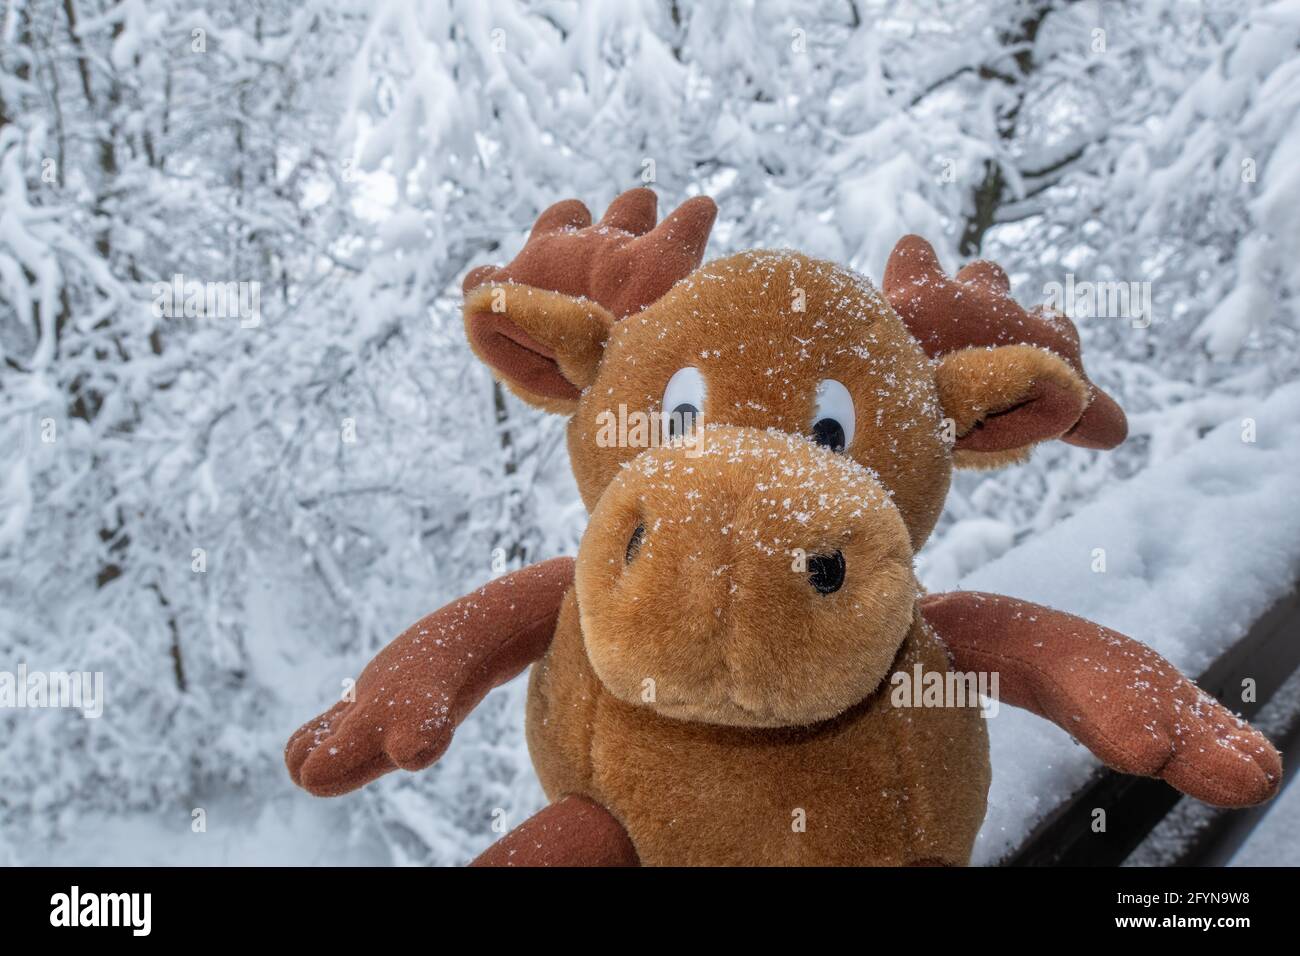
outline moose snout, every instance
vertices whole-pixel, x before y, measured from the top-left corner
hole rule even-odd
[[[830,594],[838,591],[843,584],[845,576],[846,564],[842,550],[835,549],[828,553],[811,555],[807,561],[807,575],[810,586],[820,594]],[[645,521],[637,521],[625,550],[625,562],[629,564],[639,555],[645,535]]]
[[[884,677],[912,621],[916,591],[908,532],[888,493],[869,471],[847,458],[795,435],[749,428],[709,426],[696,443],[652,449],[634,459],[605,491],[594,511],[577,559],[577,595],[586,650],[597,676],[616,698],[677,718],[745,726],[801,725],[832,717],[874,691]]]

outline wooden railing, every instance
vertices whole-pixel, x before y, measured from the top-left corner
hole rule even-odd
[[[1003,861],[1004,865],[1037,866],[1119,866],[1179,800],[1179,793],[1162,781],[1124,775],[1102,768],[1087,784],[1040,822],[1016,851]],[[1198,679],[1198,684],[1232,709],[1249,718],[1255,716],[1300,665],[1300,587],[1260,616],[1247,635],[1222,654]],[[1214,849],[1234,830],[1239,840],[1242,830],[1261,817],[1267,807],[1219,814],[1191,840],[1178,863],[1190,864],[1219,862]],[[1106,831],[1093,832],[1093,809],[1106,809]],[[1256,692],[1254,701],[1242,702],[1243,680],[1254,679]],[[1273,741],[1282,749],[1286,741]]]

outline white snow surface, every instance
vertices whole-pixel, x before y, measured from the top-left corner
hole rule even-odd
[[[1300,571],[1300,509],[1292,506],[1300,473],[1300,384],[1292,383],[1261,402],[1243,402],[1238,413],[1182,453],[1153,466],[1065,520],[961,580],[962,589],[1003,593],[1077,614],[1144,641],[1189,675],[1199,674],[1297,581]],[[989,723],[993,772],[988,814],[976,844],[973,863],[994,864],[1016,847],[1038,821],[1087,781],[1100,764],[1061,729],[1027,712],[1002,707]],[[1254,420],[1256,442],[1243,441],[1246,419]],[[1104,548],[1105,572],[1092,570]]]
[[[1228,864],[1230,866],[1292,867],[1300,864],[1300,788],[1293,784],[1285,788],[1265,815],[1262,821],[1255,827]]]

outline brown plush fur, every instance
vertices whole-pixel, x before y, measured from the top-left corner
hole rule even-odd
[[[543,652],[529,683],[528,736],[538,773],[556,803],[507,839],[485,862],[628,862],[630,850],[647,863],[961,863],[967,860],[984,808],[989,773],[984,723],[971,708],[891,708],[883,681],[895,670],[944,672],[951,661],[927,622],[931,610],[951,632],[960,663],[1003,672],[1004,697],[1045,714],[1133,772],[1162,772],[1142,735],[1204,741],[1166,761],[1166,780],[1193,793],[1240,804],[1276,790],[1275,751],[1249,727],[1175,680],[1145,703],[1147,670],[1175,669],[1127,638],[1030,604],[917,603],[910,561],[938,519],[954,465],[1001,463],[1054,436],[1098,448],[1123,437],[1123,414],[1083,377],[1074,331],[1040,325],[1007,306],[1006,277],[992,263],[973,264],[951,282],[936,268],[904,273],[894,308],[860,275],[792,253],[749,252],[695,270],[713,212],[708,200],[693,200],[654,230],[654,198],[638,191],[620,198],[595,227],[582,204],[562,202],[544,214],[520,257],[503,270],[475,270],[467,280],[466,328],[476,352],[523,400],[566,415],[573,472],[592,517],[573,588],[559,601],[570,568],[554,565],[521,588],[494,586],[423,619],[382,653],[362,674],[356,703],[342,703],[298,731],[285,754],[295,780],[317,794],[343,793],[396,766],[413,769],[437,759],[457,722],[488,690]],[[656,449],[603,440],[609,419],[660,410],[667,380],[689,365],[704,379],[702,444]],[[856,432],[841,455],[810,443],[818,384],[830,378],[845,386],[856,416]],[[845,558],[844,586],[826,595],[815,590],[797,560],[835,551]],[[943,311],[963,308],[968,328],[945,328]],[[1107,681],[1075,671],[1105,656]],[[1064,669],[1043,666],[1036,655],[1048,641]],[[426,643],[430,626],[452,643]],[[1206,750],[1232,746],[1234,761]]]
[[[881,484],[857,463],[797,436],[718,425],[705,429],[699,449],[664,448],[647,451],[615,478],[593,514],[579,554],[576,582],[588,657],[607,691],[628,703],[642,703],[647,679],[654,680],[655,712],[683,720],[756,727],[803,725],[835,717],[879,686],[912,620],[916,590],[908,532]],[[808,584],[808,557],[839,551],[848,570],[841,589],[821,595]],[[633,560],[625,561],[628,540],[637,524],[644,526],[643,542]]]
[[[970,348],[947,354],[938,370],[937,381],[941,403],[955,423],[957,466],[996,467],[1022,459],[1035,444],[1061,436],[1078,420],[1089,400],[1086,386],[1061,358],[1046,350],[1026,345],[1011,345],[996,349]]]
[[[529,740],[541,778],[550,794],[579,793],[601,802],[624,824],[646,863],[966,861],[983,809],[988,775],[984,726],[969,710],[888,708],[879,684],[903,654],[933,646],[926,667],[946,671],[949,659],[914,615],[909,553],[928,537],[946,494],[954,457],[941,435],[945,416],[955,423],[957,454],[1010,455],[1069,430],[1089,400],[1088,388],[1068,363],[1044,349],[1022,344],[959,350],[931,362],[871,283],[846,270],[796,254],[757,251],[704,266],[650,307],[613,325],[594,377],[588,377],[568,430],[575,477],[594,516],[578,562],[577,588],[530,686]],[[659,411],[664,384],[686,365],[697,367],[706,383],[702,456],[600,442],[601,419],[628,410]],[[855,401],[857,431],[841,457],[795,437],[812,426],[817,381],[841,381]],[[786,566],[792,549],[826,552],[834,545],[846,555],[849,572],[844,589],[824,599]],[[821,791],[825,842],[784,828],[809,791]],[[884,766],[894,766],[899,787],[876,801]],[[647,529],[635,559],[623,558],[636,525]],[[945,811],[930,818],[922,809],[938,801]],[[828,766],[845,788],[829,791]],[[915,737],[882,732],[880,720]],[[1069,644],[1087,654],[1087,636]]]
[[[803,727],[754,728],[681,721],[617,699],[596,678],[583,645],[574,594],[566,600],[552,647],[531,673],[528,709],[528,741],[534,764],[548,795],[587,794],[604,805],[627,829],[642,863],[649,865],[906,865],[924,861],[965,865],[984,814],[990,774],[985,724],[971,708],[895,708],[884,691],[875,693],[831,720]],[[926,671],[945,672],[949,664],[943,646],[918,618],[913,621],[889,669],[910,671],[919,660]],[[795,828],[800,815],[806,819],[806,833]]]
[[[1033,405],[1038,380],[1070,386],[1070,369],[1035,349],[995,350],[986,366],[958,356],[949,370],[928,360],[871,283],[846,270],[792,253],[753,252],[711,263],[648,308],[614,325],[601,364],[570,421],[569,444],[579,488],[595,512],[579,560],[576,594],[561,613],[556,638],[530,683],[528,739],[548,794],[582,793],[603,803],[624,823],[645,862],[965,862],[982,814],[989,773],[984,726],[969,709],[891,709],[878,690],[890,670],[919,656],[931,670],[946,671],[947,655],[915,615],[911,552],[927,538],[942,505],[952,469],[938,379],[951,395],[964,432],[993,411]],[[659,409],[665,382],[687,364],[699,368],[707,383],[702,445],[653,450],[601,444],[601,413]],[[842,456],[797,437],[813,424],[816,384],[825,378],[843,383],[858,405],[856,433]],[[838,549],[846,557],[846,584],[836,594],[820,595],[791,567],[795,548],[812,555]],[[642,552],[625,568],[627,542],[638,523],[646,528]],[[792,813],[809,812],[807,834],[791,828]]]
[[[619,321],[613,328],[600,369],[569,423],[568,443],[573,470],[585,503],[591,510],[622,464],[640,454],[641,448],[600,447],[601,413],[617,414],[620,408],[659,412],[666,381],[684,365],[699,368],[707,383],[703,422],[808,434],[813,422],[816,384],[825,378],[840,381],[860,402],[856,434],[846,454],[874,471],[892,494],[918,547],[936,522],[950,481],[950,453],[941,435],[942,412],[934,385],[934,369],[885,301],[865,278],[835,265],[790,252],[753,251],[708,263],[644,311]]]
[[[753,251],[712,262],[682,281],[651,306],[613,324],[601,356],[594,331],[610,324],[598,305],[546,292],[505,289],[500,322],[513,322],[552,353],[574,387],[583,389],[575,407],[568,400],[540,399],[499,364],[496,369],[521,397],[549,410],[572,412],[568,434],[570,458],[582,497],[590,510],[620,467],[642,449],[601,445],[603,414],[618,416],[619,410],[660,412],[665,382],[684,365],[698,367],[708,383],[703,421],[807,433],[812,424],[817,382],[833,378],[846,386],[863,407],[848,455],[876,472],[901,509],[915,549],[928,537],[942,507],[954,461],[941,432],[945,413],[957,422],[958,453],[982,423],[989,425],[978,446],[984,457],[996,453],[1000,441],[1015,455],[1032,443],[1058,436],[1074,423],[1086,389],[1066,364],[1042,350],[1019,345],[954,354],[932,365],[886,301],[867,280],[843,268],[794,253]],[[466,318],[483,316],[494,290],[482,286],[467,299]],[[935,378],[955,404],[945,412]],[[593,377],[592,358],[600,358]]]
[[[1001,702],[1030,710],[1065,727],[1107,765],[1122,772],[1162,778],[1181,791],[1214,806],[1243,807],[1265,802],[1277,791],[1282,779],[1281,757],[1271,744],[1247,723],[1220,705],[1153,651],[1112,630],[1069,614],[996,594],[957,592],[924,597],[920,603],[925,619],[940,632],[960,671],[999,672],[1002,679]]]
[[[529,691],[528,739],[535,766],[549,795],[581,794],[604,805],[624,826],[646,864],[799,864],[902,865],[924,860],[965,864],[984,813],[989,776],[986,729],[973,707],[904,708],[891,706],[887,674],[897,671],[947,672],[948,654],[918,615],[908,536],[898,510],[870,472],[848,459],[801,439],[773,431],[718,426],[705,429],[701,443],[649,450],[613,481],[594,513],[579,555],[575,591],[566,597],[551,648],[534,669]],[[810,555],[838,549],[845,558],[844,584],[831,594],[815,591],[795,549]],[[627,541],[638,524],[645,528],[641,546],[628,558]]]
[[[467,335],[472,348],[482,361],[497,368],[508,386],[523,400],[556,414],[573,414],[580,393],[595,377],[615,317],[593,301],[511,283],[480,287],[466,296],[465,306]],[[563,385],[556,385],[556,370],[563,376]]]
[[[498,296],[487,292],[504,288],[551,293],[574,299],[587,299],[614,319],[636,312],[657,299],[700,264],[717,208],[709,197],[691,198],[656,226],[657,198],[649,189],[634,189],[620,195],[595,225],[587,208],[576,199],[555,203],[538,218],[523,249],[507,267],[476,267],[464,278],[466,334],[477,355],[500,374],[521,398],[548,410],[569,413],[582,388],[556,360],[556,351],[541,328],[536,336],[502,318]]]
[[[1068,363],[1087,388],[1083,410],[1060,435],[1063,441],[1086,448],[1110,449],[1123,442],[1127,434],[1127,420],[1119,404],[1089,380],[1083,367],[1079,333],[1069,318],[1044,308],[1028,312],[1010,296],[1010,281],[998,264],[985,260],[969,263],[950,279],[944,272],[931,245],[920,236],[908,235],[899,240],[889,258],[882,284],[888,299],[927,354],[937,358],[963,349],[1021,344],[1043,348]],[[1029,445],[1014,449],[968,448],[957,456],[959,467],[994,467],[1027,457]]]
[[[368,664],[358,680],[353,695],[301,727],[288,742],[284,758],[293,782],[322,797],[347,793],[396,768],[417,770],[432,764],[445,750],[456,726],[492,688],[514,676],[544,652],[555,629],[560,599],[572,581],[573,559],[555,558],[507,575],[421,619],[389,645]]]
[[[598,223],[593,224],[591,214],[579,200],[564,200],[551,206],[538,218],[522,251],[505,267],[482,266],[471,270],[462,286],[466,294],[485,284],[511,283],[550,290],[574,297],[586,297],[601,304],[617,318],[632,314],[661,297],[675,283],[699,266],[718,207],[709,197],[699,196],[688,200],[657,225],[657,196],[647,188],[625,191],[611,205]]]
[[[585,797],[570,794],[557,800],[492,845],[470,865],[478,867],[568,867],[579,866],[630,867],[639,865],[637,853],[624,827],[603,806]]]

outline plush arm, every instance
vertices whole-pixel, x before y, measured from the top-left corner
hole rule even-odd
[[[422,770],[445,752],[456,726],[491,689],[510,679],[544,654],[552,639],[561,602],[573,580],[573,558],[555,558],[507,575],[423,618],[388,645],[365,668],[355,686],[354,700],[344,700],[299,729],[287,743],[285,760],[293,781],[316,795],[331,796],[349,792],[394,769]]]
[[[477,867],[538,867],[605,866],[626,867],[639,865],[638,855],[622,824],[605,808],[586,797],[569,795],[548,806],[492,845],[470,865]]]
[[[998,672],[1000,701],[1032,711],[1066,730],[1108,766],[1125,773],[1161,778],[1182,792],[1215,806],[1248,807],[1269,799],[1281,784],[1281,757],[1267,739],[1181,675],[1175,667],[1152,650],[1116,631],[1059,611],[1004,596],[975,592],[952,592],[922,598],[921,614],[948,647],[958,671]]]

